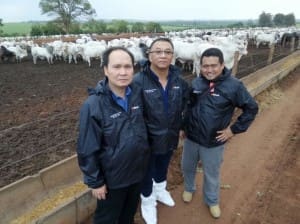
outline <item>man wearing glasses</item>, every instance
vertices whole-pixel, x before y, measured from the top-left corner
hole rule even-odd
[[[188,93],[188,83],[182,79],[180,70],[171,64],[173,56],[174,48],[173,44],[169,38],[159,38],[154,40],[150,46],[148,53],[148,59],[139,73],[135,75],[134,82],[138,83],[142,87],[144,100],[145,114],[145,119],[148,131],[148,135],[151,149],[151,156],[147,172],[142,185],[141,198],[141,209],[142,215],[147,224],[157,224],[157,219],[156,200],[168,206],[174,206],[175,203],[170,194],[166,189],[167,181],[167,173],[170,160],[174,151],[178,145],[179,135],[182,128],[182,113],[187,101]]]

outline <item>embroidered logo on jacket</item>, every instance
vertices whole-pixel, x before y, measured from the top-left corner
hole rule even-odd
[[[114,119],[120,116],[122,112],[118,112],[116,113],[109,116]]]
[[[180,89],[180,86],[173,86],[173,89]]]
[[[143,91],[145,91],[145,93],[152,93],[156,91],[158,89],[148,89]]]
[[[196,90],[193,90],[193,93],[198,94],[199,94],[203,91]]]
[[[138,104],[137,106],[132,106],[131,110],[136,110],[140,108]]]

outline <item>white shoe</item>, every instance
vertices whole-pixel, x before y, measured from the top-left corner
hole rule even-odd
[[[217,218],[219,218],[221,215],[221,211],[219,205],[215,205],[213,206],[209,206],[210,214],[211,212],[212,217]]]
[[[156,200],[166,205],[171,207],[175,206],[175,203],[170,194],[166,189],[167,182],[166,181],[162,181],[164,182],[158,183],[154,182],[153,185],[153,190],[156,196]]]
[[[156,206],[157,204],[155,199],[156,199],[153,193],[148,197],[143,197],[145,196],[141,195],[141,212],[142,216],[145,221],[146,224],[157,224],[157,211]]]
[[[182,197],[183,201],[187,203],[191,202],[193,197],[193,193],[192,192],[184,191],[182,195]]]

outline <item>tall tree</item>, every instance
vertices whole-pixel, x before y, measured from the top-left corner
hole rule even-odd
[[[144,30],[144,24],[141,22],[135,22],[132,26],[132,27],[131,31],[134,32],[143,32]]]
[[[113,20],[112,23],[114,28],[116,32],[120,33],[124,33],[128,32],[128,25],[129,25],[127,21],[123,20]]]
[[[43,27],[39,24],[34,24],[33,26],[32,24],[30,35],[33,36],[39,36],[43,35]]]
[[[293,13],[289,13],[291,14],[287,14],[285,17],[285,25],[287,26],[291,26],[296,25],[296,21],[295,17]]]
[[[281,13],[279,13],[275,15],[273,19],[273,21],[274,25],[279,26],[284,26],[285,24],[285,15]]]
[[[272,25],[272,15],[269,13],[265,13],[264,11],[260,14],[259,19],[259,26],[264,27],[271,27]]]
[[[92,7],[88,0],[41,0],[39,4],[39,6],[42,10],[42,14],[46,14],[49,16],[53,16],[55,17],[55,21],[59,23],[63,26],[65,33],[69,33],[72,22],[74,22],[77,18],[89,16],[93,16],[97,13],[96,12]]]
[[[85,31],[89,33],[94,33],[101,34],[107,31],[107,24],[103,21],[97,21],[93,19],[90,20],[86,23],[84,25],[84,31]]]
[[[163,32],[163,30],[160,24],[158,23],[153,22],[149,22],[147,23],[146,24],[145,31],[148,32],[155,32],[153,33]]]

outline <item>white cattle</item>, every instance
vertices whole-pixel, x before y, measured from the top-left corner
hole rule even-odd
[[[49,64],[53,64],[53,56],[51,48],[47,47],[44,47],[34,46],[31,48],[31,52],[33,59],[33,63],[36,64],[37,58],[43,59],[46,58]]]
[[[191,73],[195,74],[196,73],[198,75],[200,71],[199,71],[195,69],[199,67],[198,65],[200,61],[201,51],[198,46],[199,46],[199,43],[190,43],[176,40],[174,41],[173,42],[174,48],[174,52],[172,64],[175,64],[176,59],[177,60],[184,64],[185,63],[189,63],[187,62],[192,61],[193,63],[193,72]]]
[[[147,47],[146,45],[141,43],[141,44],[138,45],[140,46],[133,45],[126,48],[133,54],[134,58],[134,64],[135,66],[138,62],[143,61],[147,59],[146,54]]]
[[[56,40],[47,44],[53,47],[53,58],[54,56],[56,60],[58,59],[60,60],[64,58],[64,42],[60,40]]]
[[[123,40],[121,39],[113,39],[109,41],[108,40],[107,46],[110,47],[123,46]]]
[[[101,42],[93,41],[91,41],[87,43],[84,45],[82,45],[78,48],[82,49],[82,55],[84,60],[88,62],[89,66],[90,68],[91,66],[91,58],[100,58],[100,67],[102,64],[102,56],[103,52],[107,49],[107,46]]]
[[[15,41],[3,41],[2,43],[1,41],[1,46],[7,47],[6,48],[15,46]]]
[[[71,43],[66,43],[65,50],[65,54],[67,55],[68,59],[68,61],[69,65],[72,61],[73,58],[74,61],[76,65],[77,63],[77,58],[80,54],[82,57],[83,51],[82,47],[81,49],[79,44],[72,43],[70,42]]]
[[[277,43],[279,35],[278,37],[277,33],[261,33],[259,34],[255,37],[256,47],[259,48],[259,46],[261,43],[268,44],[269,47],[271,47],[271,45]]]
[[[23,49],[18,45],[14,46],[11,46],[7,48],[10,51],[14,53],[16,57],[16,61],[19,62],[21,62],[21,59],[27,56],[28,55],[27,50]]]
[[[75,40],[77,41],[75,41],[76,43],[77,44],[84,44],[90,41],[92,41],[92,38],[88,36],[84,35],[80,38]]]

